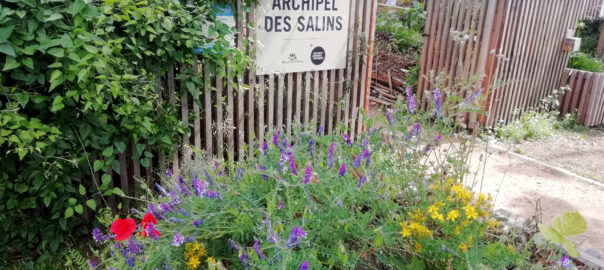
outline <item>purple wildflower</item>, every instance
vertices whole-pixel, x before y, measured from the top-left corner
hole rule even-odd
[[[361,165],[362,160],[368,156],[368,149],[365,149],[364,151],[357,156],[354,163],[353,164],[353,168],[356,169]]]
[[[310,164],[311,163],[307,163],[305,171],[305,176],[303,180],[304,185],[305,184],[308,184],[312,175],[312,168]]]
[[[290,235],[289,240],[287,244],[287,247],[291,247],[292,246],[297,247],[299,244],[300,239],[306,237],[307,233],[300,227],[296,226],[294,226],[290,232]]]
[[[434,140],[434,143],[437,143],[441,141],[442,137],[442,135],[438,135]]]
[[[152,223],[148,223],[145,229],[146,234],[147,232],[148,237],[155,240],[159,240],[159,235],[157,230],[156,229],[155,225]]]
[[[390,111],[388,111],[386,115],[387,120],[390,126],[391,124],[392,126],[392,116]]]
[[[366,166],[369,166],[370,164],[370,154],[369,149],[365,148],[365,149],[362,154],[364,159],[366,160]]]
[[[230,239],[227,241],[229,245],[233,250],[237,251],[241,249],[241,247],[239,243],[231,239]]]
[[[308,260],[306,261],[305,261],[302,263],[300,265],[298,269],[299,270],[308,270],[309,264]]]
[[[272,222],[269,220],[268,216],[266,216],[264,222],[264,223],[267,227],[267,241],[272,242],[270,243],[276,244],[276,242],[280,241],[280,239],[278,235],[274,233],[272,226]]]
[[[205,196],[212,199],[213,198],[219,198],[220,200],[221,196],[220,193],[218,191],[208,190],[207,190],[205,194]]]
[[[258,169],[261,171],[265,171],[263,170],[265,169],[263,165],[259,165]],[[262,174],[262,178],[265,179],[269,178],[268,177],[266,174]]]
[[[290,153],[289,156],[289,163],[290,169],[292,173],[293,174],[297,176],[298,175],[297,170],[294,159],[293,153]]]
[[[143,248],[142,244],[136,241],[135,241],[133,237],[131,237],[128,241],[128,246],[127,246],[129,254],[134,255],[142,255],[143,253]]]
[[[467,97],[464,99],[463,106],[467,106],[469,104],[473,102],[479,97],[480,97],[481,93],[482,93],[482,89],[478,89],[472,93]]]
[[[267,149],[268,147],[266,141],[264,141],[263,140],[261,149],[264,156],[265,155],[267,154]]]
[[[558,261],[559,265],[560,263],[561,268],[566,269],[571,268],[572,266],[570,257],[566,255],[563,255]]]
[[[308,144],[310,155],[311,153],[311,159],[314,155],[314,138],[311,138],[309,142],[309,146]]]
[[[249,266],[248,265],[247,260],[248,256],[246,252],[243,250],[241,250],[239,257],[239,258],[241,262],[244,266],[245,267]]]
[[[181,246],[184,242],[184,238],[181,234],[177,232],[174,236],[172,241],[171,245],[177,247]]]
[[[155,183],[155,186],[160,192],[163,196],[168,197],[170,196],[166,190],[160,185],[157,183]]]
[[[352,142],[349,135],[348,134],[344,134],[343,137],[344,141],[350,146],[352,146]]]
[[[196,194],[196,195],[201,196],[204,194],[207,188],[207,187],[206,183],[200,180],[194,179],[193,182],[193,188]]]
[[[332,167],[334,164],[333,153],[334,155],[334,149],[336,145],[336,143],[332,143],[328,151],[328,169]]]
[[[284,208],[284,201],[282,200],[280,200],[278,205],[277,208],[278,209],[280,210]]]
[[[279,143],[279,136],[281,135],[281,131],[279,130],[278,129],[277,133],[275,133],[272,140],[274,145],[279,148],[280,148]]]
[[[171,178],[173,174],[173,171],[171,169],[167,169],[166,172],[167,177]]]
[[[135,257],[129,257],[127,261],[128,266],[133,267],[135,266]]]
[[[408,101],[408,109],[409,113],[413,114],[416,110],[416,102],[414,94],[412,93],[412,89],[411,87],[407,87],[406,89]]]
[[[186,223],[186,221],[182,219],[174,217],[171,217],[167,220],[173,223]]]
[[[433,92],[435,101],[436,111],[437,117],[439,117],[439,119],[442,115],[442,102],[441,98],[442,98],[441,94],[441,90],[440,88],[436,88]]]
[[[236,170],[236,175],[235,173],[236,178],[239,183],[242,181],[242,177],[244,172],[244,170],[240,168]]]
[[[364,176],[365,175],[361,176],[358,182],[357,188],[360,188],[358,189],[362,188],[362,187],[367,181],[366,177]]]
[[[159,213],[155,207],[155,205],[153,204],[148,204],[147,208],[149,209],[147,210],[157,218],[161,220],[163,219],[163,216]]]
[[[214,183],[211,176],[207,170],[204,170],[204,175],[205,173],[206,180],[209,184],[210,186],[214,186]]]
[[[262,260],[264,259],[264,256],[261,251],[259,247],[259,241],[256,239],[253,245],[253,247],[259,259]]]
[[[196,227],[198,227],[204,223],[204,220],[202,219],[197,219],[199,220],[194,220],[193,222],[193,226]]]
[[[367,147],[370,141],[369,137],[367,137],[363,140],[362,145],[363,148]]]
[[[321,125],[318,130],[317,135],[318,136],[322,136],[324,129],[324,127],[325,126]]]
[[[344,162],[341,166],[339,173],[340,176],[343,177],[345,176],[346,172],[346,165]]]
[[[90,259],[87,260],[87,261],[90,266],[90,268],[92,268],[93,269],[98,267],[96,266],[98,266],[96,262]]]
[[[96,242],[100,244],[104,243],[104,242],[110,238],[112,237],[107,235],[106,235],[101,232],[98,228],[95,228],[92,232],[93,237]]]

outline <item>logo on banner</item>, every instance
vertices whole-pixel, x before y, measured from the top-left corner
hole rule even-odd
[[[282,61],[283,64],[290,64],[303,63],[303,61],[299,60],[296,54],[297,53],[290,53],[289,57],[285,60]]]
[[[316,47],[312,50],[311,55],[311,60],[314,65],[320,65],[324,62],[325,58],[325,50],[321,47]]]

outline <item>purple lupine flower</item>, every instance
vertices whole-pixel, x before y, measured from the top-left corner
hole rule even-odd
[[[280,210],[284,208],[284,201],[282,200],[280,200],[278,205],[277,208],[278,209]]]
[[[127,246],[129,254],[134,255],[142,255],[143,253],[143,248],[142,244],[134,240],[134,237],[131,237],[128,241],[128,246]]]
[[[207,189],[205,196],[211,199],[216,198],[222,199],[221,198],[221,196],[219,192],[218,191],[208,190]]]
[[[368,148],[365,148],[365,149],[362,154],[364,159],[366,160],[366,166],[369,166],[370,164],[370,153]]]
[[[247,260],[248,256],[246,252],[243,250],[241,250],[239,257],[239,258],[241,262],[244,266],[244,267],[248,267],[248,263]]]
[[[264,256],[261,251],[259,247],[259,240],[255,239],[255,243],[254,241],[253,247],[259,259],[262,260],[264,259]]]
[[[306,237],[307,233],[300,227],[296,226],[294,226],[290,232],[290,236],[287,245],[287,247],[291,247],[292,246],[297,247],[299,244],[300,239]]]
[[[353,164],[353,168],[356,169],[360,166],[362,161],[365,157],[365,151],[369,151],[366,149],[364,151],[357,156],[354,163]]]
[[[357,188],[360,188],[358,189],[362,188],[362,187],[367,181],[366,177],[364,176],[365,175],[361,176],[358,182]]]
[[[98,243],[101,244],[103,243],[110,238],[111,238],[111,236],[103,234],[100,230],[101,229],[95,228],[92,232],[93,239]]]
[[[308,144],[310,155],[311,155],[311,159],[314,155],[314,138],[311,138],[309,142],[309,146]]]
[[[200,180],[198,180],[195,178],[194,177],[193,184],[193,188],[197,196],[203,196],[207,188],[207,187],[206,183]]]
[[[258,169],[261,171],[265,171],[263,170],[265,169],[263,165],[259,165]],[[261,175],[263,179],[267,179],[269,177],[265,174],[263,174]]]
[[[267,149],[268,147],[266,141],[263,141],[262,144],[261,148],[263,155],[266,155],[267,153]]]
[[[204,170],[204,175],[205,173],[206,180],[209,185],[210,186],[214,186],[214,184],[213,180],[211,176],[207,170]]]
[[[297,176],[298,175],[297,170],[294,159],[294,157],[293,153],[290,153],[289,156],[289,166],[292,173],[293,174]]]
[[[129,257],[127,261],[128,266],[133,267],[136,265],[135,262],[135,257]]]
[[[441,141],[442,139],[442,135],[438,135],[434,140],[434,143],[437,143]]]
[[[281,148],[285,148],[285,147],[287,144],[287,139],[285,138],[284,137],[281,143]],[[290,150],[289,148],[288,150]],[[290,147],[291,149],[291,146]]]
[[[412,89],[411,87],[407,87],[406,89],[408,101],[408,109],[409,113],[413,114],[416,110],[416,102],[414,94],[412,93]]]
[[[572,266],[570,257],[566,255],[563,255],[558,261],[559,265],[560,263],[561,268],[566,269],[571,268]]]
[[[227,242],[232,249],[236,251],[239,251],[241,248],[240,244],[237,242],[231,239],[230,238]]]
[[[474,92],[464,99],[463,106],[467,106],[469,104],[473,102],[479,97],[480,97],[481,93],[482,93],[482,89],[479,89],[475,91]]]
[[[305,261],[302,263],[300,265],[298,269],[299,270],[308,270],[309,264],[308,260],[306,261]]]
[[[283,152],[282,150],[280,159],[279,164],[279,168],[281,173],[281,169],[284,167],[286,160],[287,162],[287,155],[284,150]]]
[[[317,135],[318,136],[322,136],[324,130],[324,126],[322,125],[321,124],[318,130]]]
[[[330,169],[334,164],[334,160],[333,156],[334,152],[334,149],[336,145],[336,143],[332,143],[328,151],[328,169]]]
[[[166,172],[167,177],[171,178],[173,174],[173,171],[171,169],[167,169]]]
[[[341,166],[339,173],[340,176],[343,177],[345,176],[346,172],[346,165],[344,162]]]
[[[352,142],[349,135],[348,134],[344,134],[343,137],[344,141],[350,146],[352,146]]]
[[[440,118],[442,115],[442,102],[441,97],[442,99],[441,93],[441,89],[439,88],[437,88],[433,90],[433,91],[435,102],[437,118],[438,117]]]
[[[367,147],[370,141],[369,137],[367,137],[363,140],[362,145],[363,148]]]
[[[311,163],[307,163],[305,171],[305,176],[303,180],[304,185],[305,184],[308,184],[312,175],[312,168],[310,164]]]
[[[174,236],[172,241],[171,244],[173,246],[177,247],[181,246],[184,242],[184,238],[181,234],[177,232]]]
[[[87,260],[87,261],[90,266],[90,268],[92,268],[93,269],[98,267],[96,266],[98,266],[96,262],[90,259]]]
[[[429,153],[431,149],[431,145],[429,144],[427,144],[423,150],[425,154],[428,154]]]
[[[189,190],[188,186],[185,182],[183,177],[181,176],[183,175],[179,175],[178,178],[178,188],[180,189],[180,193],[183,195],[191,195],[190,191]]]
[[[279,137],[281,134],[281,130],[279,129],[274,135],[272,141],[274,145],[278,148],[280,148],[279,143]]]
[[[160,185],[157,183],[155,183],[155,186],[160,192],[164,197],[168,197],[170,196],[166,190]]]
[[[392,116],[390,111],[388,111],[386,115],[387,120],[389,125],[392,125]]]
[[[163,220],[163,216],[157,211],[154,204],[148,204],[147,208],[148,208],[149,213],[153,214],[155,217],[161,220]]]
[[[276,244],[280,239],[278,235],[274,233],[272,226],[272,223],[268,217],[269,216],[266,216],[264,222],[264,223],[267,227],[267,241],[272,242],[270,243]]]
[[[194,227],[198,227],[204,223],[204,220],[202,219],[198,219],[193,221],[193,225]]]

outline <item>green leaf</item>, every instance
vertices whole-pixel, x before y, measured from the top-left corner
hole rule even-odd
[[[576,258],[577,257],[581,256],[580,255],[576,249],[576,248],[575,244],[568,240],[564,239],[562,245],[569,255]]]
[[[91,131],[91,126],[89,124],[85,123],[81,125],[80,124],[79,129],[80,135],[83,141],[84,140],[89,136],[89,135]]]
[[[113,188],[113,194],[115,194],[121,196],[125,196],[125,194],[121,189],[116,187],[117,188]]]
[[[108,186],[110,184],[111,180],[111,176],[108,174],[103,174],[101,178],[102,184],[104,186]]]
[[[3,68],[3,71],[6,71],[11,70],[20,66],[21,64],[18,62],[17,62],[15,58],[11,56],[8,56],[7,55],[5,64]]]
[[[53,82],[54,81],[62,75],[62,72],[59,70],[53,70],[50,77],[50,82]]]
[[[82,196],[86,194],[86,190],[84,186],[80,184],[79,187],[79,194],[82,195]]]
[[[76,205],[75,204],[77,201],[77,199],[72,197],[68,199],[68,203],[72,205]]]
[[[14,50],[12,46],[8,43],[0,43],[0,53],[3,53],[10,56],[15,57],[16,55]]]
[[[66,33],[64,34],[63,34],[60,40],[62,48],[69,48],[73,46],[73,42],[69,35]]]
[[[71,7],[70,12],[71,15],[76,15],[80,13],[86,6],[86,2],[85,4],[82,0],[78,0],[74,2]]]
[[[68,207],[65,211],[64,216],[66,217],[64,218],[69,218],[73,216],[74,212],[73,208],[72,207]]]
[[[51,112],[56,112],[64,108],[63,99],[63,97],[61,96],[55,96],[54,100],[53,101],[52,105],[50,109]]]
[[[98,53],[98,49],[96,47],[86,44],[83,45],[83,46],[85,50],[93,54],[97,54]]]
[[[565,237],[573,236],[576,235],[581,234],[585,232],[587,228],[587,224],[585,220],[582,216],[578,211],[573,211],[571,212],[566,212],[559,216],[554,217],[552,221],[552,227],[560,234]]]
[[[112,156],[113,154],[113,147],[111,146],[106,148],[105,148],[103,152],[102,153],[103,156],[108,157]]]
[[[23,60],[22,61],[23,64],[27,67],[31,69],[34,69],[33,60],[33,59],[29,57]]]
[[[124,142],[118,142],[114,144],[116,145],[115,146],[119,153],[124,153],[126,146]]]
[[[78,205],[74,207],[75,211],[79,214],[82,214],[83,212],[83,206],[80,204],[78,204]]]
[[[8,39],[12,33],[14,29],[14,26],[3,26],[5,27],[0,27],[0,42],[2,42],[8,40]]]
[[[552,227],[543,224],[539,224],[538,226],[541,233],[547,240],[555,244],[560,244],[565,240],[562,235],[561,235]]]
[[[58,20],[63,18],[62,14],[58,13],[54,13],[48,17],[44,19],[44,22],[48,22]]]
[[[52,198],[50,197],[44,197],[43,201],[46,207],[48,207],[50,204]]]
[[[105,165],[103,161],[99,160],[96,160],[94,163],[93,168],[94,172],[96,172],[102,169],[104,166]]]
[[[141,167],[142,165],[145,169],[146,168],[150,165],[150,163],[149,159],[145,158],[144,158],[140,160]]]
[[[60,48],[52,48],[47,51],[47,53],[56,57],[60,58],[64,57],[64,49]]]
[[[86,201],[86,204],[90,209],[95,210],[96,210],[96,201],[94,199],[90,199]]]
[[[78,83],[85,79],[88,73],[88,69],[81,69],[78,73],[77,75],[78,79]]]

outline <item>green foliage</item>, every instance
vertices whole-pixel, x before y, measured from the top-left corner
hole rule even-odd
[[[240,72],[249,62],[243,53],[229,47],[224,35],[230,31],[224,24],[214,21],[215,1],[121,0],[88,1],[78,0],[5,0],[0,5],[0,66],[3,70],[0,81],[0,165],[0,218],[1,263],[18,251],[24,256],[49,250],[57,251],[62,242],[86,233],[86,228],[79,226],[85,221],[79,217],[87,208],[94,210],[99,207],[93,199],[101,195],[122,194],[121,190],[109,188],[113,175],[120,172],[119,163],[115,158],[133,140],[136,144],[135,157],[150,156],[151,152],[144,151],[145,145],[150,145],[153,151],[168,151],[174,148],[179,133],[187,132],[189,125],[181,123],[174,107],[159,103],[155,84],[158,74],[162,74],[169,66],[184,66],[178,79],[185,85],[203,85],[200,79],[192,76],[193,49],[210,42],[214,42],[214,48],[204,52],[204,60],[214,65],[224,65],[226,54],[231,56],[234,73]],[[91,178],[91,172],[99,172],[102,178],[91,184],[81,180]],[[149,161],[142,157],[140,165],[149,166]],[[92,163],[92,156],[99,159]]]
[[[541,113],[533,111],[530,111],[525,113],[518,119],[511,122],[504,126],[500,126],[495,129],[498,137],[509,140],[515,143],[523,140],[532,139],[543,139],[551,136],[555,133],[558,120],[555,115],[548,113]]]
[[[548,226],[543,224],[539,224],[540,231],[547,240],[553,243],[562,245],[569,255],[575,257],[579,256],[574,243],[567,239],[567,237],[578,235],[584,233],[587,228],[587,223],[581,214],[575,210],[571,212],[567,212],[555,217],[552,221],[552,226]]]
[[[570,58],[568,66],[571,68],[581,70],[595,72],[604,72],[604,63],[600,60],[596,58],[590,56],[584,53],[573,53]]]
[[[423,37],[420,31],[413,29],[409,27],[398,17],[388,13],[383,13],[378,15],[376,30],[378,32],[382,32],[387,33],[390,35],[392,43],[396,45],[402,52],[407,52],[418,51],[421,46],[423,41]]]
[[[66,262],[64,266],[69,268],[70,269],[85,270],[90,268],[90,266],[87,261],[87,260],[78,250],[70,249],[66,257]]]
[[[596,21],[581,21],[578,26],[576,32],[576,36],[582,38],[580,51],[586,54],[591,56],[595,56],[597,52],[597,48],[600,36],[601,21],[594,20]]]

